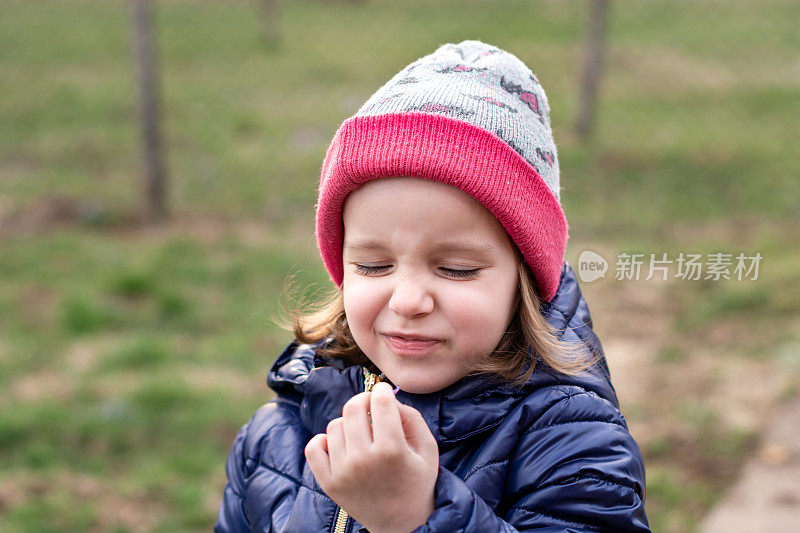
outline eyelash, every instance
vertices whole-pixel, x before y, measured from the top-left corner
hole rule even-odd
[[[355,264],[355,269],[359,274],[368,275],[377,274],[381,273],[386,269],[390,267],[388,265],[378,266],[372,266],[359,264]]]
[[[474,277],[478,275],[480,271],[478,268],[465,270],[444,268],[441,269],[446,272],[450,277],[457,278],[470,278]]]
[[[479,268],[460,270],[462,269],[454,269],[442,267],[441,270],[446,273],[448,277],[459,279],[463,279],[475,277],[480,273],[481,269]],[[355,269],[359,274],[366,275],[373,275],[383,273],[386,269],[390,268],[389,265],[371,266],[369,265],[355,264]]]

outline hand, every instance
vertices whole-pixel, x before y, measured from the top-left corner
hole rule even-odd
[[[312,471],[325,493],[372,533],[397,532],[407,533],[424,524],[434,509],[434,490],[438,473],[439,458],[437,442],[418,411],[397,401],[388,383],[377,383],[371,393],[361,393],[350,399],[343,408],[343,416],[329,422],[326,433],[314,436],[305,447],[305,456]]]

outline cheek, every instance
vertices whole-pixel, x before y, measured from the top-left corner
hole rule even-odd
[[[460,324],[460,329],[465,332],[473,342],[493,349],[500,340],[507,329],[515,311],[517,291],[516,278],[510,283],[493,284],[473,293],[470,298],[461,299],[462,304],[455,307],[453,311],[454,315]]]
[[[509,302],[495,287],[493,291],[479,292],[468,295],[463,295],[457,300],[451,301],[449,315],[460,331],[471,339],[484,339],[486,343],[490,343],[498,333],[502,335],[511,318],[512,314],[509,310],[513,302]]]
[[[380,298],[379,294],[371,284],[345,278],[342,291],[345,311],[350,329],[354,336],[358,336],[372,329],[374,321],[381,308]]]

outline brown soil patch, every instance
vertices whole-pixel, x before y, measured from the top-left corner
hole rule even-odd
[[[198,367],[181,371],[181,376],[193,390],[206,391],[221,391],[234,398],[244,399],[262,396],[266,398],[269,391],[265,384],[265,376],[262,377],[244,374],[224,367]]]
[[[18,297],[19,311],[27,324],[32,327],[43,330],[53,327],[57,319],[57,305],[59,301],[59,295],[58,291],[48,288],[34,285],[29,285],[21,288]]]
[[[79,201],[63,195],[52,195],[36,199],[23,206],[12,207],[11,203],[7,201],[2,204],[0,211],[0,238],[19,235],[26,236],[40,233],[54,227],[73,224],[80,219],[83,208]]]
[[[65,362],[72,371],[80,373],[84,373],[94,368],[104,354],[108,353],[121,342],[120,336],[115,334],[108,334],[82,339],[75,341],[68,346],[66,350]]]
[[[34,402],[45,400],[60,402],[68,401],[74,390],[74,383],[66,376],[51,369],[43,369],[36,372],[22,375],[14,381],[11,387],[11,399],[23,402]]]
[[[277,244],[296,243],[298,247],[315,249],[313,215],[308,216],[306,220],[281,225],[280,231],[275,231],[274,222],[267,217],[245,220],[219,214],[176,211],[163,221],[150,221],[144,212],[133,210],[122,212],[113,212],[101,205],[62,195],[53,195],[40,198],[23,205],[14,205],[0,196],[0,239],[36,236],[58,229],[75,226],[82,226],[123,239],[148,242],[158,242],[176,239],[188,239],[207,244],[212,244],[233,239],[250,246],[268,246]]]

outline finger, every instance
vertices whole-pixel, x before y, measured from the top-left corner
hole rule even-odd
[[[329,422],[326,430],[328,453],[330,460],[330,470],[333,477],[337,476],[345,470],[344,462],[346,453],[346,446],[344,438],[343,423],[342,418],[338,418]]]
[[[399,442],[405,442],[402,424],[398,407],[399,403],[395,397],[389,384],[381,382],[373,386],[370,402],[370,406],[373,435],[373,440],[376,445],[382,446],[391,445],[395,446]]]
[[[346,449],[348,454],[359,454],[363,453],[368,449],[372,442],[372,430],[368,412],[370,408],[370,393],[360,393],[349,400],[343,407],[343,429]]]
[[[309,440],[304,450],[305,456],[309,467],[320,485],[323,488],[331,477],[330,460],[327,450],[327,438],[326,434],[317,434]]]
[[[433,453],[438,456],[438,445],[425,420],[419,411],[409,406],[399,403],[399,411],[401,418],[405,438],[411,448],[417,453],[429,455]]]

